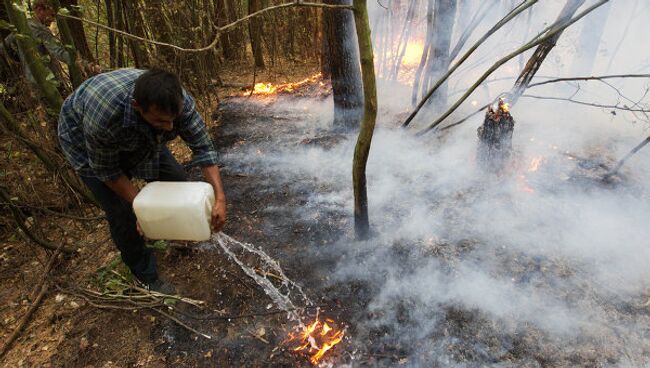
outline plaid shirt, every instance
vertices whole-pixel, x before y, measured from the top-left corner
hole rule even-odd
[[[159,154],[167,142],[179,136],[186,142],[193,152],[193,162],[200,166],[216,165],[217,161],[217,154],[214,149],[204,122],[196,110],[194,100],[183,90],[184,103],[183,108],[176,120],[172,131],[159,131],[152,128],[133,108],[131,104],[135,81],[144,71],[133,69],[121,69],[98,75],[85,81],[65,100],[59,117],[58,134],[61,145],[67,159],[81,176],[95,177],[103,181],[114,180],[128,171],[133,177],[143,179],[154,179],[158,178],[159,162]]]

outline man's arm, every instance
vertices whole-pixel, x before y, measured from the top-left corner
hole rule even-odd
[[[201,167],[204,177],[213,187],[215,195],[215,204],[212,211],[212,226],[215,231],[221,231],[225,223],[226,217],[226,202],[217,162],[217,154],[208,133],[204,122],[199,114],[196,110],[194,100],[184,92],[184,104],[182,113],[177,122],[179,135],[188,145],[193,153],[193,160],[195,164]]]
[[[133,201],[138,193],[138,190],[128,177],[123,174],[117,178],[113,180],[108,180],[104,182],[109,188],[129,203],[133,204]]]
[[[213,187],[215,195],[215,204],[212,210],[212,227],[217,232],[221,231],[226,222],[226,200],[220,176],[218,165],[202,166],[202,172],[205,178]]]

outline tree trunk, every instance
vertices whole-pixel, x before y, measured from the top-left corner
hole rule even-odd
[[[112,31],[108,33],[109,43],[109,67],[113,70],[116,66],[116,54],[115,35]],[[115,27],[113,15],[113,0],[105,0],[106,16],[108,26],[113,28]]]
[[[265,64],[263,54],[262,36],[263,28],[262,22],[259,18],[255,17],[249,21],[249,29],[251,46],[254,57],[255,63],[256,68],[264,68]],[[260,0],[248,0],[248,14],[251,14],[260,9]]]
[[[70,30],[74,43],[76,49],[80,54],[84,60],[91,62],[96,62],[89,47],[84,27],[81,21],[73,19],[67,19],[68,26]],[[61,5],[69,10],[71,15],[79,17],[83,16],[78,8],[78,0],[61,0]]]
[[[359,63],[359,52],[358,47],[354,41],[354,34],[355,20],[354,16],[350,11],[334,10],[325,10],[323,18],[326,26],[328,45],[328,53],[327,60],[330,68],[334,106],[334,112],[333,127],[338,130],[350,130],[357,127],[361,121],[363,100],[362,90],[363,88],[361,71]],[[345,5],[349,4],[348,0],[327,0],[328,4]]]
[[[370,232],[368,209],[366,177],[366,166],[369,154],[377,113],[377,97],[374,64],[374,60],[366,0],[354,0],[354,13],[363,82],[364,98],[364,114],[354,153],[353,170],[354,205],[355,233],[357,240],[363,240],[368,239]]]
[[[564,30],[562,30],[551,37],[543,43],[538,46],[533,54],[527,62],[525,67],[520,74],[513,87],[510,94],[510,104],[514,105],[526,89],[548,55],[555,46],[560,37]],[[576,13],[577,9],[585,3],[585,0],[568,0],[556,20],[550,28],[555,29],[570,19]]]
[[[422,75],[427,62],[431,47],[431,43],[433,36],[433,24],[434,0],[428,0],[427,11],[427,24],[426,37],[420,62],[416,71],[414,81],[412,93],[412,97],[411,101],[413,106],[417,105],[420,88],[420,84],[422,79]]]
[[[451,39],[453,32],[456,8],[456,0],[436,0],[433,24],[433,36],[430,56],[422,90],[422,97],[428,91],[430,86],[448,69],[450,62],[449,58]],[[429,101],[437,108],[442,108],[446,106],[447,102],[447,83],[443,83]]]
[[[124,26],[126,31],[140,36],[144,36],[144,31],[142,28],[142,21],[140,18],[140,14],[136,7],[138,6],[131,1],[128,0],[123,2],[123,11],[125,22]],[[141,68],[149,64],[145,46],[140,42],[129,39],[128,42],[133,57],[134,63],[136,68]]]
[[[68,64],[68,68],[73,89],[79,86],[83,82],[84,78],[81,70],[77,62],[77,54],[76,45],[70,28],[67,19],[57,16],[56,18],[58,30],[59,28],[62,43],[68,54],[70,61]],[[51,2],[57,11],[62,7],[58,0],[51,0]]]
[[[578,44],[577,54],[573,61],[571,75],[578,76],[586,76],[591,75],[596,58],[600,43],[611,8],[611,3],[607,3],[601,8],[596,10],[584,19],[582,26],[583,26]]]
[[[33,38],[25,15],[18,7],[17,0],[4,0],[7,12],[12,23],[16,28],[18,35],[16,42],[37,85],[48,106],[48,111],[50,115],[54,116],[58,115],[62,105],[63,100],[56,86],[56,81],[49,79],[51,72],[43,63],[37,50],[36,44]]]

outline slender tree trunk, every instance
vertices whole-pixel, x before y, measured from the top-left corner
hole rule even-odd
[[[328,63],[330,67],[333,97],[334,101],[334,117],[333,124],[336,129],[349,130],[357,127],[361,121],[363,100],[362,89],[362,77],[359,62],[359,51],[354,39],[355,18],[351,12],[338,10],[325,10],[323,18],[326,24],[328,44]],[[328,4],[345,5],[349,4],[348,0],[327,0]]]
[[[450,62],[449,58],[451,39],[453,32],[456,9],[456,0],[436,0],[433,24],[433,36],[431,54],[431,60],[429,60],[422,91],[422,97],[432,84],[448,69]],[[429,101],[433,103],[435,107],[441,108],[447,105],[447,83],[444,83]]]
[[[428,0],[427,11],[427,23],[426,38],[420,62],[416,71],[415,75],[411,101],[413,106],[417,105],[420,88],[420,85],[422,81],[422,75],[428,59],[428,56],[430,52],[433,35],[433,24],[434,0]]]
[[[116,44],[115,35],[112,31],[108,33],[109,43],[109,67],[113,69],[116,67]],[[107,21],[107,25],[110,27],[115,27],[113,15],[113,0],[105,0],[106,15]]]
[[[77,52],[76,47],[68,21],[66,19],[57,16],[57,26],[59,29],[62,43],[68,54],[70,61],[68,64],[68,68],[73,88],[78,87],[84,80],[82,72],[77,62]],[[50,1],[57,11],[62,7],[58,0],[52,0]]]
[[[131,0],[127,0],[122,3],[122,9],[125,22],[124,25],[127,32],[142,36],[144,35],[142,27],[142,22],[139,16],[139,13],[136,8],[138,6]],[[141,68],[148,63],[145,47],[142,43],[129,39],[128,44],[132,54],[134,63],[136,68]]]
[[[264,58],[263,54],[262,35],[263,30],[262,21],[257,17],[249,20],[249,29],[251,46],[254,57],[255,63],[256,68],[264,68],[265,66]],[[260,9],[260,0],[248,0],[248,14],[251,14]]]
[[[514,105],[526,89],[548,55],[555,46],[560,37],[564,30],[562,30],[538,46],[533,54],[529,59],[516,81],[510,93],[510,104]],[[585,2],[585,0],[568,0],[556,20],[552,26],[553,29],[568,21]]]
[[[84,26],[82,22],[74,19],[67,19],[68,26],[70,30],[74,43],[76,49],[80,54],[84,60],[91,62],[95,62],[95,60],[88,44]],[[78,0],[61,0],[61,5],[69,10],[71,15],[79,17],[83,16],[78,8]]]
[[[368,209],[366,174],[366,166],[369,154],[377,113],[377,97],[374,64],[374,60],[366,0],[354,0],[354,13],[357,37],[360,56],[364,90],[364,114],[354,153],[353,172],[355,234],[357,239],[362,240],[368,239],[370,232]]]
[[[611,7],[611,3],[607,3],[602,7],[596,10],[584,19],[580,36],[577,53],[572,63],[572,70],[571,75],[580,76],[586,76],[592,73],[595,62],[602,37],[609,15]]]

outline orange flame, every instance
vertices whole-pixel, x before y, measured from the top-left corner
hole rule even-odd
[[[336,329],[333,325],[334,321],[328,318],[325,322],[321,322],[317,315],[315,321],[306,326],[302,324],[300,333],[297,336],[290,332],[284,343],[289,343],[293,342],[298,344],[290,351],[302,353],[309,355],[309,362],[314,365],[318,365],[328,351],[329,351],[343,340],[345,331]]]
[[[498,107],[501,112],[505,113],[509,113],[509,103],[507,103],[502,99],[500,98],[498,103]]]
[[[278,93],[285,92],[289,93],[294,91],[297,88],[307,84],[319,82],[322,78],[322,73],[318,73],[314,75],[298,82],[275,85],[271,83],[256,83],[252,90],[247,90],[241,94],[243,96],[252,94],[257,95],[267,96],[274,95]],[[323,86],[322,81],[319,85]]]
[[[536,157],[538,158],[533,158],[529,166],[528,171],[529,172],[534,172],[538,170],[542,162],[543,158],[541,157]]]

